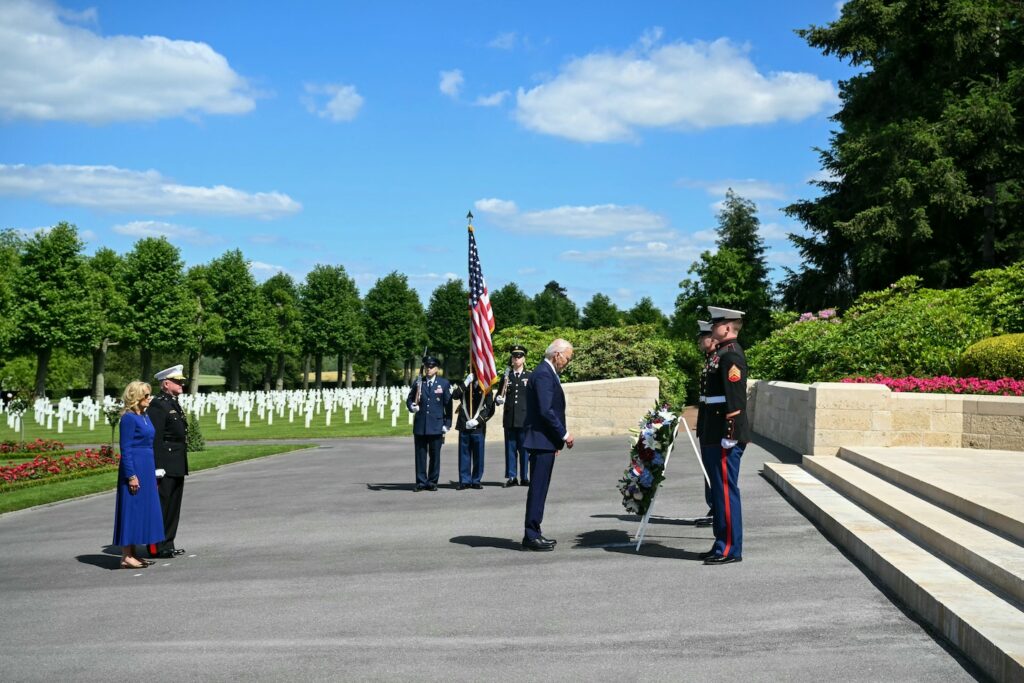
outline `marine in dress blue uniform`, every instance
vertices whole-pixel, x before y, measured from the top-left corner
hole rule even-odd
[[[154,397],[146,413],[154,427],[154,455],[156,468],[164,470],[164,474],[159,480],[158,487],[164,522],[165,534],[162,542],[150,546],[150,554],[156,557],[168,558],[183,554],[185,550],[174,547],[179,522],[185,477],[189,474],[187,454],[187,418],[177,398],[186,379],[183,373],[183,365],[177,365],[157,373],[155,377],[161,387],[161,392]]]
[[[437,358],[429,355],[422,359],[424,372],[413,385],[407,398],[407,406],[414,415],[413,427],[415,458],[415,491],[429,490],[436,492],[440,473],[440,454],[445,435],[452,426],[452,395],[450,383],[445,378],[437,376]]]
[[[482,478],[484,470],[486,423],[494,412],[494,400],[491,392],[484,394],[479,385],[470,373],[463,385],[454,387],[452,391],[452,399],[461,401],[456,427],[459,432],[459,482],[456,487],[459,491],[467,488],[482,489]]]
[[[702,554],[705,564],[715,565],[741,561],[743,556],[742,505],[738,481],[741,458],[751,435],[746,405],[747,364],[743,350],[736,337],[742,326],[742,311],[708,306],[712,319],[712,335],[718,345],[711,359],[706,386],[706,405],[700,440],[704,465],[711,480],[714,544],[711,550]]]
[[[526,349],[523,345],[516,344],[510,348],[510,365],[497,387],[496,405],[503,405],[503,421],[506,463],[504,488],[518,485],[529,486],[528,459],[529,455],[524,445],[527,404],[526,394],[531,372],[525,368]]]
[[[707,321],[698,321],[697,345],[704,358],[704,362],[699,373],[699,393],[697,423],[696,435],[699,443],[706,411],[706,388],[708,375],[711,370],[711,359],[714,354],[716,344],[711,334],[711,323]],[[704,488],[705,498],[708,508],[706,516],[695,519],[695,526],[708,526],[713,523],[712,496],[709,478],[704,479]]]

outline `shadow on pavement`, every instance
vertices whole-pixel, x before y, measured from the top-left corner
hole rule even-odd
[[[659,558],[700,561],[699,552],[669,547],[656,542],[645,540],[639,551],[635,551],[635,540],[624,530],[597,530],[583,533],[578,536],[575,542],[574,548],[599,548],[609,552]]]
[[[120,568],[120,553],[116,556],[101,554],[91,554],[89,555],[80,555],[75,558],[81,563],[91,565],[102,569],[115,570]]]
[[[480,536],[457,536],[450,539],[450,543],[462,544],[473,548],[484,547],[488,547],[509,550],[522,551],[522,547],[521,543],[507,538],[490,537]]]
[[[766,451],[780,463],[801,465],[802,461],[802,455],[796,451],[784,445],[755,433],[753,443]]]
[[[696,520],[701,518],[673,518],[657,516],[652,516],[649,521],[650,524],[660,524],[690,526],[710,526],[710,523],[698,525]],[[620,521],[639,523],[642,519],[640,516],[627,514],[594,514],[590,518],[609,519],[616,519]]]
[[[368,490],[375,491],[413,491],[415,487],[415,484],[409,483],[367,483],[366,485]]]

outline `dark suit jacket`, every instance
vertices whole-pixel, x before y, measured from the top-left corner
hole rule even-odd
[[[447,429],[451,429],[452,419],[452,403],[450,382],[442,377],[435,377],[433,390],[428,391],[427,382],[423,382],[419,403],[420,409],[415,415],[413,423],[413,435],[441,435]],[[411,407],[416,400],[417,386],[414,382],[407,398],[407,406]]]
[[[187,429],[187,419],[176,398],[162,392],[153,398],[147,410],[147,414],[155,429],[153,448],[156,468],[165,470],[167,476],[184,476],[189,473],[186,449]]]
[[[558,377],[547,361],[542,361],[532,372],[527,388],[527,413],[525,425],[524,447],[528,449],[552,451],[561,450],[564,446],[563,436],[567,433],[565,414],[565,397]]]

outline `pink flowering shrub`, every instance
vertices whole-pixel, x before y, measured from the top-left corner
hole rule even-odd
[[[975,377],[963,378],[944,376],[925,378],[909,377],[895,378],[878,374],[872,377],[854,377],[841,380],[846,383],[864,383],[883,384],[895,392],[934,393],[975,394],[1009,396],[1024,396],[1024,381],[1006,377],[996,380],[979,379]]]
[[[86,449],[64,456],[49,456],[39,455],[31,461],[19,463],[10,462],[5,465],[0,465],[0,485],[11,484],[94,470],[112,469],[118,466],[120,456],[109,446],[104,445],[98,449]]]

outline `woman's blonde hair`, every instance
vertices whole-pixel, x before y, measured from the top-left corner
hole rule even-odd
[[[123,413],[132,412],[137,414],[140,412],[139,406],[142,401],[147,395],[151,395],[151,388],[148,383],[141,381],[132,381],[126,387],[122,398],[124,406]]]

